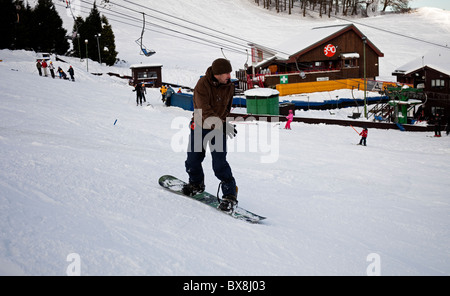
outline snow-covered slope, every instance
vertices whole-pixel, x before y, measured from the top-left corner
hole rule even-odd
[[[167,173],[186,178],[184,167],[187,127],[191,113],[177,108],[164,108],[158,90],[148,90],[147,100],[152,106],[136,107],[134,94],[125,80],[107,76],[96,76],[86,73],[83,62],[68,58],[75,68],[76,82],[37,76],[31,52],[0,50],[0,77],[0,275],[64,275],[78,272],[82,275],[366,275],[374,265],[381,275],[450,275],[448,178],[450,147],[450,137],[432,138],[430,134],[370,129],[367,147],[356,146],[360,137],[349,127],[293,123],[290,132],[275,123],[244,122],[238,125],[238,137],[230,143],[229,160],[239,186],[239,205],[269,218],[263,225],[254,225],[235,220],[197,202],[168,193],[157,185],[158,176]],[[182,84],[192,83],[221,52],[192,45],[193,54],[167,40],[172,46],[158,48],[153,60],[164,63],[163,75]],[[194,6],[205,1],[167,1],[173,14],[229,28],[234,26],[221,17],[238,22],[226,1],[210,0],[207,5]],[[402,64],[407,57],[397,60],[405,46],[410,50],[403,55],[410,56],[420,51],[412,40],[405,40],[396,56],[391,48],[393,39],[378,33],[370,36],[386,55],[384,65]],[[287,16],[283,17],[250,5],[254,1],[241,1],[244,21],[251,23],[250,12],[271,19],[278,29],[284,18],[290,24],[313,25],[327,20],[305,20]],[[116,32],[119,54],[130,63],[149,60],[135,54],[135,44],[124,34],[128,28],[124,26]],[[381,17],[385,21],[405,23],[410,19],[424,38],[440,30],[433,25],[433,33],[422,31],[432,22],[422,17],[423,10],[417,14]],[[207,190],[215,194],[218,183],[211,169],[211,159],[208,154],[204,164]],[[258,28],[243,30],[247,36],[263,39]],[[155,47],[163,44],[161,35],[155,42]],[[364,20],[375,24],[376,18]],[[66,70],[69,64],[58,63]]]

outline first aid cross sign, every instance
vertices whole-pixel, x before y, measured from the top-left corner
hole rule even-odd
[[[287,84],[288,82],[288,76],[286,75],[281,75],[280,78],[280,84]]]

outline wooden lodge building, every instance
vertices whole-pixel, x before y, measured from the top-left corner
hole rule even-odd
[[[252,66],[245,70],[238,71],[236,75],[240,82],[240,88],[245,90],[253,87],[254,83],[264,87],[274,87],[278,84],[287,82],[280,81],[281,77],[290,83],[321,81],[360,78],[364,78],[364,70],[367,79],[375,79],[379,74],[379,58],[385,55],[369,40],[364,35],[354,24],[349,25],[339,25],[313,28],[302,32],[296,36],[290,36],[287,41],[273,48],[269,48],[254,44],[249,44],[252,48]],[[364,57],[366,61],[366,67],[364,68]]]
[[[415,59],[395,70],[392,74],[397,77],[397,82],[411,84],[416,88],[423,89],[426,95],[425,103],[423,109],[423,114],[420,114],[425,120],[432,119],[437,113],[442,117],[444,124],[449,120],[450,114],[450,48],[442,48],[428,52],[421,57]]]

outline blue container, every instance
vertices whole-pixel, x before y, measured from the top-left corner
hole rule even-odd
[[[194,110],[193,103],[193,95],[191,94],[179,93],[175,93],[171,95],[171,100],[170,105],[172,106],[179,107],[183,109],[188,111],[192,111]]]

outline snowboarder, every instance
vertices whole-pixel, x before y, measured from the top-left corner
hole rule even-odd
[[[237,132],[234,125],[226,122],[226,118],[230,113],[234,91],[234,85],[231,81],[231,77],[232,67],[229,61],[223,58],[220,58],[215,60],[207,70],[205,75],[199,79],[194,90],[193,102],[194,108],[193,116],[190,126],[190,137],[185,167],[189,177],[189,183],[184,186],[182,191],[186,195],[192,196],[205,190],[204,179],[204,174],[202,166],[206,151],[206,145],[209,145],[211,152],[213,168],[216,177],[221,181],[220,185],[222,190],[223,196],[218,208],[228,212],[233,210],[237,203],[237,191],[236,182],[234,178],[229,164],[226,158],[227,137],[232,138],[236,136]]]
[[[134,84],[134,88],[133,92],[136,92],[136,100],[137,106],[141,105],[142,107],[142,94],[141,85],[137,83]]]
[[[360,134],[359,132],[360,137],[361,135],[361,141],[360,139],[359,145],[363,145],[366,146],[366,141],[368,134],[368,130],[365,126]]]
[[[38,71],[39,75],[42,76],[42,66],[40,60],[37,60],[36,66]]]
[[[285,129],[289,129],[289,130],[291,129],[290,125],[293,120],[293,110],[289,110],[289,114],[290,115],[286,116],[287,120],[285,127]]]
[[[74,76],[74,70],[71,65],[68,70],[67,70],[70,75],[72,81],[75,81]]]
[[[54,68],[55,70],[53,63],[50,61],[48,68],[49,68],[52,78],[55,78]]]

